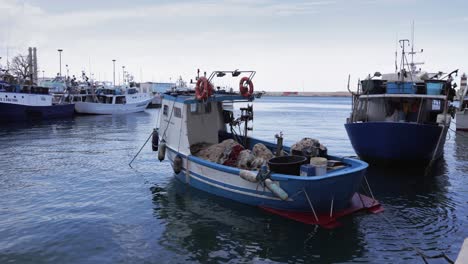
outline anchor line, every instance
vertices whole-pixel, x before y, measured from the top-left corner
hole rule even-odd
[[[433,259],[444,258],[448,263],[452,264],[456,263],[448,257],[445,253],[446,252],[440,252],[442,253],[436,255],[430,256],[426,254],[420,249],[410,244],[406,239],[401,233],[399,229],[383,214],[380,214],[390,226],[394,229],[396,234],[397,234],[397,237],[403,241],[407,247],[413,249],[416,253],[418,255],[423,259],[424,263],[428,264],[427,258],[428,259]]]

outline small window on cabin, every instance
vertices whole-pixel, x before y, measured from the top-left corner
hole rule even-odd
[[[435,111],[440,111],[441,109],[440,100],[433,100],[432,103],[432,110]]]
[[[204,104],[205,108],[205,113],[210,113],[211,111],[211,103],[206,103],[208,104]]]
[[[174,113],[175,117],[181,118],[181,109],[177,107],[174,107]]]
[[[197,104],[190,104],[190,109],[191,113],[196,113],[197,111]]]
[[[163,115],[167,116],[168,114],[168,105],[164,105],[163,108]]]
[[[116,98],[116,104],[124,104],[126,103],[126,99],[125,96],[119,96],[117,97]]]

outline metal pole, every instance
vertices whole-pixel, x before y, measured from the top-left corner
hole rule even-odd
[[[125,85],[125,66],[122,66],[123,72],[122,86],[123,85]]]
[[[113,59],[112,62],[113,60],[113,85],[115,88],[115,61],[117,60]]]
[[[58,49],[59,55],[59,72],[60,78],[62,76],[61,73],[61,54],[63,50],[62,49]]]

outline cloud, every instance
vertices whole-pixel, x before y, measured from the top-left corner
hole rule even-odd
[[[256,2],[241,0],[207,1],[175,2],[164,4],[152,4],[144,6],[138,5],[126,8],[103,9],[79,11],[72,11],[59,14],[46,13],[40,7],[32,6],[28,4],[22,4],[15,0],[0,0],[10,17],[14,17],[22,13],[23,22],[17,23],[25,23],[29,26],[35,26],[48,29],[70,29],[89,26],[112,21],[118,21],[136,19],[197,19],[214,18],[237,17],[239,18],[246,17],[254,18],[259,17],[266,17],[289,16],[312,14],[318,12],[319,8],[323,6],[334,4],[334,1],[326,1],[300,2],[292,1],[288,3],[278,2],[271,0],[264,0]],[[40,25],[36,22],[40,19]]]

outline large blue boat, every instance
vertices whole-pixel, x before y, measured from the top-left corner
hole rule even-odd
[[[453,71],[447,74],[441,72],[435,73],[427,73],[416,67],[420,63],[408,62],[405,46],[409,45],[409,40],[400,40],[402,50],[400,69],[394,73],[384,74],[377,72],[359,83],[357,93],[352,92],[353,96],[352,112],[346,123],[345,127],[355,152],[363,159],[369,162],[391,164],[396,163],[427,164],[442,157],[447,132],[451,122],[451,114],[452,110],[449,104],[453,99],[455,92],[452,81],[458,70]],[[413,46],[408,54],[413,57],[415,53]]]
[[[59,100],[56,100],[53,95],[49,94],[49,88],[30,85],[15,85],[0,81],[0,122],[16,122],[30,120],[39,120],[61,118],[72,117],[74,113],[74,104],[64,103]]]

